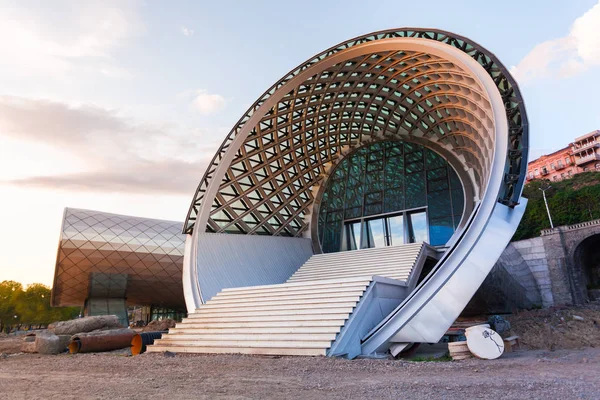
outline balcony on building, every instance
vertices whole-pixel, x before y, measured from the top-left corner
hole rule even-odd
[[[577,157],[576,160],[576,164],[579,166],[594,161],[600,160],[600,154],[595,153],[591,153],[591,154],[581,157]]]
[[[573,155],[576,155],[581,153],[590,149],[593,149],[600,148],[600,142],[594,141],[589,141],[589,142],[578,144],[572,147],[572,151]]]

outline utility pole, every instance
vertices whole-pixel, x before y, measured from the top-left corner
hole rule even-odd
[[[542,191],[543,195],[543,197],[547,212],[551,227],[553,229],[554,227],[550,212],[546,197],[545,192],[547,190],[551,188],[550,184],[549,186],[544,189],[540,188],[538,189]]]

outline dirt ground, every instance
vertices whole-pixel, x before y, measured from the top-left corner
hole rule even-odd
[[[21,336],[17,337],[8,335],[0,332],[0,354],[4,353],[8,354],[19,353],[20,351],[21,345],[23,342],[23,337]]]
[[[272,357],[229,355],[145,354],[135,357],[126,357],[110,353],[59,355],[18,354],[23,338],[0,334],[0,393],[11,399],[258,399],[262,400],[295,398],[306,399],[470,399],[474,398],[523,399],[600,399],[600,304],[590,304],[579,308],[523,311],[508,317],[512,325],[511,334],[519,335],[523,350],[503,355],[500,359],[491,361],[478,360],[425,362],[419,361],[361,359],[352,361],[319,357]]]
[[[508,354],[497,360],[487,361],[474,359],[457,362],[414,362],[394,360],[348,360],[319,357],[271,357],[228,355],[183,355],[145,354],[134,357],[124,357],[111,354],[11,355],[0,358],[0,393],[11,399],[245,399],[402,399],[471,399],[475,398],[530,399],[600,399],[600,349],[579,350],[541,351],[521,351]]]
[[[524,311],[519,312],[507,317],[512,326],[511,333],[519,336],[521,345],[529,349],[546,349],[550,350],[561,349],[577,349],[585,347],[593,347],[600,348],[600,302],[594,302],[583,306],[566,308],[553,308]]]

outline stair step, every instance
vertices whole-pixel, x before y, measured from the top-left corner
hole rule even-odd
[[[377,274],[372,276],[378,276],[386,278],[391,279],[397,280],[402,282],[406,282],[406,276],[404,275],[397,275],[387,274],[383,275]],[[310,278],[298,278],[294,280],[292,281],[294,282],[303,282],[312,279]]]
[[[308,265],[304,265],[295,272],[321,272],[328,271],[337,272],[347,270],[358,270],[366,268],[382,268],[386,267],[407,268],[412,268],[414,264],[416,256],[405,260],[400,260],[376,261],[366,262],[362,265],[358,266],[354,264],[342,264],[344,263],[326,265],[322,264]]]
[[[262,301],[249,301],[245,302],[241,301],[231,302],[222,302],[218,301],[202,305],[196,309],[196,312],[200,310],[215,309],[242,308],[253,308],[275,306],[281,307],[288,306],[308,306],[319,307],[322,305],[340,305],[350,303],[355,303],[359,301],[364,292],[352,296],[327,298],[325,297],[318,298],[300,299],[299,300],[291,299],[278,300],[278,299]]]
[[[407,276],[410,274],[401,273],[403,272],[398,273],[397,271],[388,271],[390,272],[382,271],[375,271],[368,275],[372,278],[374,276],[380,276],[389,277],[390,275],[401,276]],[[291,277],[289,281],[291,283],[295,283],[300,283],[300,281],[311,281],[316,278],[312,276],[300,276],[298,277]],[[357,274],[351,273],[347,274],[341,275],[339,277],[354,276]],[[296,278],[298,281],[296,282]]]
[[[331,341],[335,340],[337,333],[312,334],[305,334],[271,333],[250,334],[248,333],[231,334],[227,333],[197,333],[180,332],[171,334],[166,337],[166,341],[180,341],[184,340],[203,341],[216,341],[225,342],[231,341],[242,342],[249,341],[253,342],[262,341],[295,341],[308,342]]]
[[[387,264],[396,263],[394,264],[412,263],[419,254],[419,252],[412,254],[404,254],[401,256],[393,255],[395,256],[389,256],[384,259],[380,259],[373,257],[358,260],[354,259],[333,259],[325,261],[308,261],[301,266],[300,269],[322,267],[332,267],[359,266],[363,263],[367,265],[376,263],[381,264]]]
[[[297,315],[275,315],[245,316],[236,316],[234,320],[237,322],[274,321],[315,321],[322,320],[329,321],[342,319],[345,320],[349,317],[349,312],[345,313],[341,313],[304,315],[301,314]],[[191,319],[188,315],[188,320],[193,320],[199,323],[227,322],[232,321],[232,315],[224,316],[217,316],[192,314]]]
[[[303,328],[307,329],[314,328],[325,327],[329,328],[334,327],[338,328],[345,322],[345,318],[329,319],[319,320],[315,319],[303,320],[282,320],[266,321],[262,320],[256,321],[239,321],[213,322],[196,322],[197,319],[188,320],[177,324],[175,329],[183,328],[188,329],[203,328],[214,329],[237,329],[264,328],[298,329]]]
[[[283,341],[285,340],[277,341],[240,340],[237,341],[233,340],[214,341],[206,340],[173,340],[170,335],[163,339],[154,340],[157,345],[174,344],[182,346],[207,347],[212,347],[250,348],[254,347],[263,348],[317,348],[326,349],[330,347],[332,341]]]
[[[337,309],[345,307],[353,308],[360,297],[358,297],[342,302],[324,302],[324,301],[301,304],[295,304],[292,302],[287,302],[287,304],[271,303],[273,304],[248,304],[244,305],[234,304],[205,304],[195,311],[198,314],[216,313],[221,314],[244,312],[274,311],[295,310],[313,310],[317,309],[321,310],[334,308]]]
[[[312,282],[294,283],[286,283],[271,285],[264,285],[243,287],[227,288],[222,289],[219,295],[234,292],[238,293],[247,291],[251,292],[263,289],[268,291],[278,289],[283,289],[285,290],[296,287],[311,286],[320,286],[329,285],[329,287],[343,286],[347,283],[355,283],[360,282],[365,283],[364,277],[356,278],[348,278],[336,280],[320,280]]]
[[[201,328],[191,327],[188,326],[179,328],[179,327],[169,329],[169,334],[178,334],[180,333],[191,334],[261,334],[325,334],[329,333],[338,334],[341,329],[342,320],[337,326],[330,326],[294,327],[266,327],[261,325],[260,327],[225,327],[219,328],[209,325],[205,325]]]
[[[316,272],[304,271],[296,273],[290,278],[299,277],[303,277],[315,279],[333,278],[337,277],[356,276],[367,276],[380,275],[392,273],[401,275],[404,274],[409,275],[413,267],[408,268],[380,267],[375,267],[373,268],[366,268],[362,270],[336,271],[330,271]]]
[[[266,294],[258,296],[259,295],[245,295],[244,297],[230,296],[215,296],[204,304],[227,304],[250,303],[255,303],[279,301],[300,301],[298,302],[326,299],[331,299],[331,300],[351,297],[360,296],[364,293],[366,286],[362,286],[359,288],[352,288],[349,290],[334,292],[328,290],[315,293],[297,294],[287,294],[284,292],[270,295]]]
[[[393,254],[414,253],[419,253],[424,243],[415,243],[413,244],[407,244],[400,246],[392,246],[380,248],[360,249],[334,253],[325,253],[313,255],[307,262],[325,260],[330,258],[343,259],[347,258],[351,259],[355,259],[367,257],[373,257],[374,254],[384,254],[389,255]]]
[[[278,287],[270,290],[262,289],[234,292],[221,292],[214,298],[225,299],[244,298],[253,297],[268,296],[291,295],[289,296],[317,293],[329,293],[336,294],[340,289],[355,290],[364,289],[371,282],[366,279],[363,279],[358,282],[328,285],[322,285]],[[285,283],[288,285],[293,285],[290,283]]]
[[[323,314],[321,315],[332,314],[350,313],[353,311],[354,305],[350,306],[327,308],[313,309],[315,308],[305,309],[301,309],[290,307],[283,310],[227,310],[214,312],[214,310],[205,310],[201,309],[192,315],[193,318],[209,317],[213,316],[226,317],[230,318],[234,317],[255,316],[285,316],[306,315]]]
[[[158,353],[168,351],[178,353],[212,354],[238,354],[261,355],[274,355],[297,356],[325,356],[327,349],[317,348],[259,348],[255,347],[251,348],[212,347],[205,347],[187,346],[173,345],[161,346],[157,344],[147,347],[147,352],[153,352]]]

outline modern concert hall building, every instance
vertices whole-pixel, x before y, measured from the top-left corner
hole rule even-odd
[[[520,197],[527,169],[528,127],[524,104],[515,80],[492,53],[469,39],[447,32],[428,29],[406,28],[377,32],[351,39],[323,51],[283,76],[250,107],[228,134],[199,183],[183,226],[185,245],[181,280],[188,316],[148,351],[345,356],[349,358],[390,351],[394,356],[413,343],[439,341],[476,292],[510,240],[524,212],[526,200]]]

